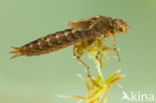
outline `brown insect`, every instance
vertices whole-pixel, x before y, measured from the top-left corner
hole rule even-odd
[[[103,48],[104,48],[107,38],[111,36],[113,40],[113,47],[115,52],[117,53],[120,62],[120,57],[118,52],[116,48],[115,34],[120,33],[124,33],[128,32],[128,26],[126,22],[125,22],[121,19],[113,19],[109,17],[101,16],[96,16],[94,17],[93,17],[81,20],[69,22],[68,25],[71,28],[65,30],[54,33],[38,39],[27,44],[18,48],[16,47],[12,47],[17,50],[10,53],[15,53],[15,55],[11,57],[11,59],[16,57],[19,56],[36,56],[41,54],[45,54],[67,47],[71,45],[75,45],[80,42],[86,42],[86,41],[90,43],[81,53],[77,53],[75,52],[76,46],[74,46],[73,51],[73,53],[77,60],[83,64],[89,71],[89,67],[81,60],[80,59],[81,56],[97,43],[100,39],[101,38],[103,38],[103,41],[100,46],[101,46],[97,53],[96,58],[98,59],[100,53]]]

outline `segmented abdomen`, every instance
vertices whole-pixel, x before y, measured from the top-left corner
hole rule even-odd
[[[83,40],[92,36],[94,35],[91,35],[89,30],[78,30],[70,29],[66,29],[66,30],[54,33],[54,34],[47,35],[46,37],[38,38],[40,39],[31,42],[19,48],[14,47],[12,48],[16,49],[16,51],[12,51],[11,53],[15,53],[15,54],[12,58],[19,56],[33,56],[37,55],[50,53],[50,52],[58,50],[62,48],[64,48],[71,45]]]

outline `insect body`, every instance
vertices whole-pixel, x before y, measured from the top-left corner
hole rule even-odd
[[[77,60],[83,64],[88,70],[89,73],[89,68],[80,58],[84,53],[90,50],[90,48],[91,48],[98,43],[100,43],[99,51],[98,49],[97,52],[96,58],[100,61],[99,56],[100,55],[102,50],[105,46],[105,45],[107,38],[111,36],[113,41],[113,49],[117,54],[120,61],[120,57],[118,52],[116,48],[115,34],[119,33],[126,34],[124,33],[128,32],[128,26],[126,22],[125,22],[121,19],[113,19],[109,17],[101,16],[97,16],[93,17],[81,20],[69,22],[68,25],[70,28],[63,31],[58,32],[48,35],[37,40],[31,42],[19,48],[15,47],[12,47],[17,50],[10,52],[16,54],[12,57],[10,58],[14,58],[18,56],[33,56],[42,54],[46,54],[66,47],[74,44],[73,53]],[[82,45],[86,43],[89,43],[85,46]],[[101,43],[101,38],[104,41],[102,42]],[[79,44],[81,45],[76,45]],[[77,52],[80,51],[82,52]]]
[[[19,48],[14,47],[12,48],[16,49],[16,51],[12,51],[11,53],[15,53],[16,54],[12,57],[10,58],[14,58],[18,56],[36,56],[42,54],[46,54],[51,52],[56,51],[62,48],[64,48],[68,46],[76,43],[85,39],[92,37],[92,35],[91,35],[89,30],[80,30],[70,29],[66,29],[66,30],[54,33],[54,34],[47,35],[46,37],[38,38],[40,39],[31,42]]]
[[[31,56],[43,54],[49,53],[53,51],[59,50],[59,49],[67,47],[67,46],[76,44],[78,42],[92,38],[96,38],[98,41],[98,39],[100,36],[104,36],[105,40],[110,36],[111,36],[114,38],[116,33],[126,33],[128,30],[128,25],[121,19],[113,19],[108,17],[102,16],[96,16],[87,19],[76,21],[69,22],[68,25],[72,29],[67,29],[63,31],[57,32],[53,34],[47,35],[47,36],[31,42],[19,48],[13,47],[17,51],[13,51],[10,53],[15,53],[15,54],[12,58],[19,56]],[[115,39],[113,39],[114,41],[115,42]],[[115,43],[114,44],[115,47]]]

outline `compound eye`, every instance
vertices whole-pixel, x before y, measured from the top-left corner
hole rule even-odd
[[[120,27],[119,30],[121,32],[125,31],[123,29],[123,28]]]

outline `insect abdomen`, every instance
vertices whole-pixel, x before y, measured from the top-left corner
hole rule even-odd
[[[62,48],[64,48],[73,44],[75,44],[75,43],[85,39],[91,36],[92,35],[89,35],[90,30],[81,30],[83,31],[79,30],[67,29],[66,30],[54,33],[54,34],[47,35],[46,37],[38,38],[40,39],[31,42],[19,48],[14,47],[12,48],[16,49],[16,51],[12,51],[11,53],[15,53],[16,54],[12,57],[10,58],[14,58],[18,56],[33,56],[37,55],[50,53],[50,52],[58,50]]]

